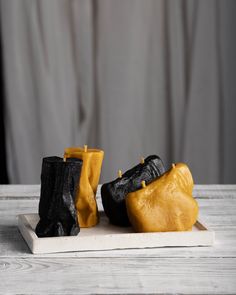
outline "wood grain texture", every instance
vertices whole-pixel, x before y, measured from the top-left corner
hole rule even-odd
[[[0,294],[80,294],[103,293],[112,294],[129,293],[138,294],[142,293],[216,294],[236,294],[236,185],[195,186],[194,194],[200,204],[200,219],[216,232],[216,242],[214,247],[172,248],[102,251],[78,252],[35,255],[30,253],[17,228],[17,220],[16,215],[27,213],[37,212],[38,208],[39,186],[5,186],[0,186]],[[101,202],[98,196],[99,209],[101,207]]]
[[[168,293],[181,294],[185,293],[220,294],[231,294],[235,292],[236,284],[235,278],[236,272],[236,258],[230,258],[220,259],[200,258],[196,259],[192,258],[140,258],[121,258],[117,259],[103,258],[90,259],[86,258],[76,258],[72,259],[64,258],[40,258],[28,259],[16,258],[0,259],[0,272],[4,278],[0,283],[0,290],[7,290],[7,293],[34,294],[59,294],[110,293],[108,294],[127,293],[138,294],[143,292],[159,294]]]

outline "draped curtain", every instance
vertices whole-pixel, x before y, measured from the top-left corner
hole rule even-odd
[[[234,110],[236,105],[234,98],[236,94],[234,78],[236,73],[234,54],[236,47],[232,29],[236,24],[234,14],[236,6],[234,1],[202,0],[128,0],[124,1],[108,0],[99,1],[85,0],[19,0],[13,1],[1,0],[1,23],[6,95],[5,116],[8,172],[12,183],[36,183],[40,182],[41,158],[50,155],[62,155],[65,147],[86,144],[104,149],[105,156],[101,181],[108,181],[116,176],[118,169],[125,170],[139,161],[140,157],[155,154],[161,155],[167,166],[172,162],[184,161],[190,165],[196,183],[210,183],[235,182],[233,171],[236,160],[234,153],[236,145]]]

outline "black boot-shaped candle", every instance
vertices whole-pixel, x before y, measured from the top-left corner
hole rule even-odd
[[[70,236],[78,235],[80,229],[77,218],[77,214],[75,206],[75,198],[77,187],[79,181],[82,164],[82,160],[71,158],[66,159],[66,161],[59,157],[47,157],[43,159],[41,177],[41,189],[39,207],[39,215],[40,219],[36,227],[36,234],[40,237]]]

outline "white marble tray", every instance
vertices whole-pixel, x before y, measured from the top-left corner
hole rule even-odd
[[[38,238],[34,231],[39,219],[38,214],[34,214],[18,215],[18,228],[33,254],[77,251],[106,250],[119,249],[142,248],[168,247],[191,246],[211,246],[214,242],[214,232],[206,228],[203,224],[198,221],[195,224],[192,231],[182,232],[149,233],[134,233],[131,227],[124,228],[111,225],[102,211],[101,214],[100,222],[96,227],[81,230],[78,236],[57,237],[43,238]]]

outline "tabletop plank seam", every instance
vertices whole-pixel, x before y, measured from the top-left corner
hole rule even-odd
[[[228,257],[222,256],[197,256],[199,257],[193,256],[174,256],[176,257],[170,256],[158,256],[152,255],[151,257],[149,256],[141,256],[144,254],[140,254],[140,256],[132,256],[131,257],[125,256],[106,256],[102,257],[102,256],[97,257],[97,256],[93,257],[89,256],[84,257],[68,256],[45,256],[38,256],[35,254],[29,254],[26,256],[13,256],[15,255],[9,256],[0,256],[0,259],[16,259],[31,260],[35,260],[35,259],[39,260],[50,259],[62,259],[69,260],[67,259],[80,260],[107,260],[112,259],[133,260],[138,260],[155,259],[171,259],[175,260],[186,259],[186,260],[191,259],[199,260],[200,259],[206,259],[206,258],[210,260],[219,259],[236,259],[236,256],[226,256]]]

